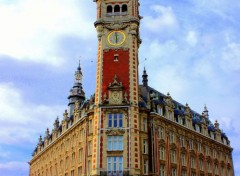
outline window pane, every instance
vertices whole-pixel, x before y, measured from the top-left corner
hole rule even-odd
[[[117,127],[117,114],[114,114],[114,127]]]
[[[122,127],[123,126],[122,115],[123,114],[119,114],[119,127]]]
[[[112,127],[112,114],[109,114],[108,117],[108,127]]]

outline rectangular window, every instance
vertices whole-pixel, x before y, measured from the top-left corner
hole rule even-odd
[[[169,134],[170,143],[174,143],[175,141],[174,132],[172,131],[170,131]]]
[[[74,166],[75,162],[75,153],[72,153],[72,161],[71,165]]]
[[[207,165],[208,169],[208,173],[211,173],[212,172],[211,167],[211,163],[209,161]]]
[[[170,153],[171,163],[176,163],[176,151],[175,150],[171,150]]]
[[[79,154],[78,152],[79,158],[78,156],[79,160],[79,163],[83,162],[82,161],[82,149],[79,149]]]
[[[182,170],[181,176],[187,176],[187,171],[186,170]]]
[[[185,146],[185,141],[184,136],[180,136],[180,146],[183,147]]]
[[[89,159],[88,164],[88,174],[86,175],[90,176],[91,174],[92,169],[91,165],[91,161]]]
[[[186,170],[182,170],[181,172],[181,176],[187,176],[187,171]]]
[[[88,155],[92,155],[92,141],[89,141],[88,144]]]
[[[199,159],[199,166],[201,171],[203,171],[203,160],[201,159]]]
[[[158,129],[158,138],[160,139],[164,139],[164,128],[160,126]]]
[[[121,175],[123,172],[123,157],[121,156],[115,156],[111,157],[107,157],[107,170],[109,175]]]
[[[92,133],[92,120],[89,120],[89,133]]]
[[[123,150],[123,136],[108,136],[108,151],[116,151]]]
[[[162,116],[163,114],[163,108],[161,106],[157,106],[157,113]]]
[[[181,164],[182,166],[186,166],[186,155],[182,153],[180,157],[181,157]]]
[[[81,176],[82,172],[82,166],[78,167],[78,176]]]
[[[197,132],[201,133],[200,132],[200,128],[198,124],[195,124],[196,133]]]
[[[112,128],[112,127],[116,128],[117,127],[123,127],[123,115],[121,114],[108,114],[108,127]]]
[[[192,157],[190,159],[191,168],[195,168],[195,159],[196,158]]]
[[[190,139],[189,142],[189,146],[190,150],[194,150],[193,140]]]
[[[148,160],[144,160],[144,174],[147,174],[148,172]]]
[[[213,158],[216,158],[216,155],[217,153],[215,149],[213,149]]]
[[[196,174],[197,173],[193,172],[192,171],[191,176],[196,176]]]
[[[71,171],[71,176],[74,176],[74,170]]]
[[[143,118],[143,131],[147,132],[147,118]]]
[[[159,159],[161,160],[165,160],[165,148],[161,146],[159,149]]]
[[[206,155],[209,156],[210,156],[210,153],[209,148],[210,147],[206,146]]]
[[[67,156],[66,158],[65,165],[65,169],[68,169],[68,165],[69,163],[68,162],[69,158]]]
[[[201,143],[199,142],[197,143],[198,147],[198,152],[201,152],[202,150]]]
[[[161,164],[160,167],[160,176],[165,176],[165,165]]]
[[[218,166],[219,165],[215,164],[215,167],[214,171],[217,176],[218,174]]]
[[[177,176],[177,169],[176,168],[172,168],[171,171],[171,176]]]
[[[143,152],[144,154],[148,154],[148,141],[147,140],[143,140]]]

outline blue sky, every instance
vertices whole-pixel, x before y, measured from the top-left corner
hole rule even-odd
[[[31,154],[37,143],[39,135],[44,133],[47,127],[52,128],[54,120],[58,115],[61,119],[64,111],[67,107],[67,97],[73,84],[73,75],[80,57],[84,76],[83,85],[87,97],[94,93],[97,46],[97,39],[94,26],[96,5],[91,1],[81,0],[63,0],[15,0],[9,1],[0,0],[0,113],[0,174],[5,176],[28,175],[29,167],[27,163],[31,158]],[[140,14],[144,17],[141,23],[141,37],[143,41],[139,54],[140,62],[139,69],[141,74],[145,65],[149,76],[149,85],[164,93],[169,92],[174,99],[184,104],[187,102],[193,110],[201,113],[205,104],[207,104],[212,121],[218,120],[221,128],[227,133],[234,149],[233,156],[236,176],[240,176],[240,125],[239,120],[240,88],[240,4],[238,0],[160,0],[154,0],[148,1],[140,0],[141,5]]]

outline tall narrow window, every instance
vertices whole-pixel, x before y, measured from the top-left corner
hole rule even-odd
[[[89,159],[88,164],[88,176],[92,175],[91,174],[92,169],[91,166],[91,161]]]
[[[218,175],[218,166],[219,165],[215,164],[215,168],[214,169],[215,175]]]
[[[211,173],[212,172],[211,163],[209,162],[207,163],[208,173]]]
[[[81,176],[82,172],[82,166],[78,167],[78,176]]]
[[[201,157],[199,160],[199,167],[202,172],[204,170],[203,163],[203,159]]]
[[[193,140],[190,139],[189,142],[189,146],[190,150],[194,150]]]
[[[198,147],[198,152],[201,152],[202,150],[202,146],[200,142],[197,143]]]
[[[187,171],[186,170],[182,170],[181,172],[181,176],[187,176]]]
[[[171,163],[176,163],[176,151],[175,150],[171,150],[170,153]]]
[[[160,126],[158,129],[158,138],[160,139],[164,139],[164,128]]]
[[[163,114],[163,108],[162,107],[158,105],[157,108],[157,113],[162,116]]]
[[[144,154],[148,154],[148,145],[147,140],[143,140],[143,152]]]
[[[74,170],[71,171],[71,176],[74,176]]]
[[[89,120],[89,133],[92,133],[92,120]]]
[[[161,164],[160,167],[160,176],[165,176],[165,165]]]
[[[79,163],[83,162],[82,161],[82,149],[79,149],[78,157],[79,159]]]
[[[171,171],[171,176],[177,176],[177,169],[176,168],[172,168]]]
[[[172,131],[170,131],[169,134],[170,143],[174,143],[175,141],[174,132]]]
[[[72,153],[72,161],[71,165],[74,166],[75,164],[75,153]]]
[[[92,155],[92,141],[89,141],[88,144],[88,155]]]
[[[161,160],[165,160],[165,148],[162,146],[160,146],[159,151],[159,159]]]
[[[180,138],[180,146],[183,147],[185,146],[185,141],[184,136],[181,135]]]
[[[192,156],[190,159],[191,168],[195,168],[195,158]]]
[[[183,152],[180,157],[181,157],[181,164],[182,166],[186,166],[186,156]]]
[[[148,172],[148,160],[144,160],[144,174],[147,174]]]

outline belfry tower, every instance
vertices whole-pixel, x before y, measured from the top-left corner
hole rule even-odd
[[[98,175],[108,171],[115,170],[133,175],[140,175],[140,159],[139,152],[140,148],[139,137],[138,96],[138,49],[141,42],[139,34],[139,24],[140,20],[139,11],[139,4],[138,0],[95,0],[97,7],[97,20],[95,23],[98,39],[98,45],[97,68],[95,100],[93,142],[92,167],[93,175]]]

